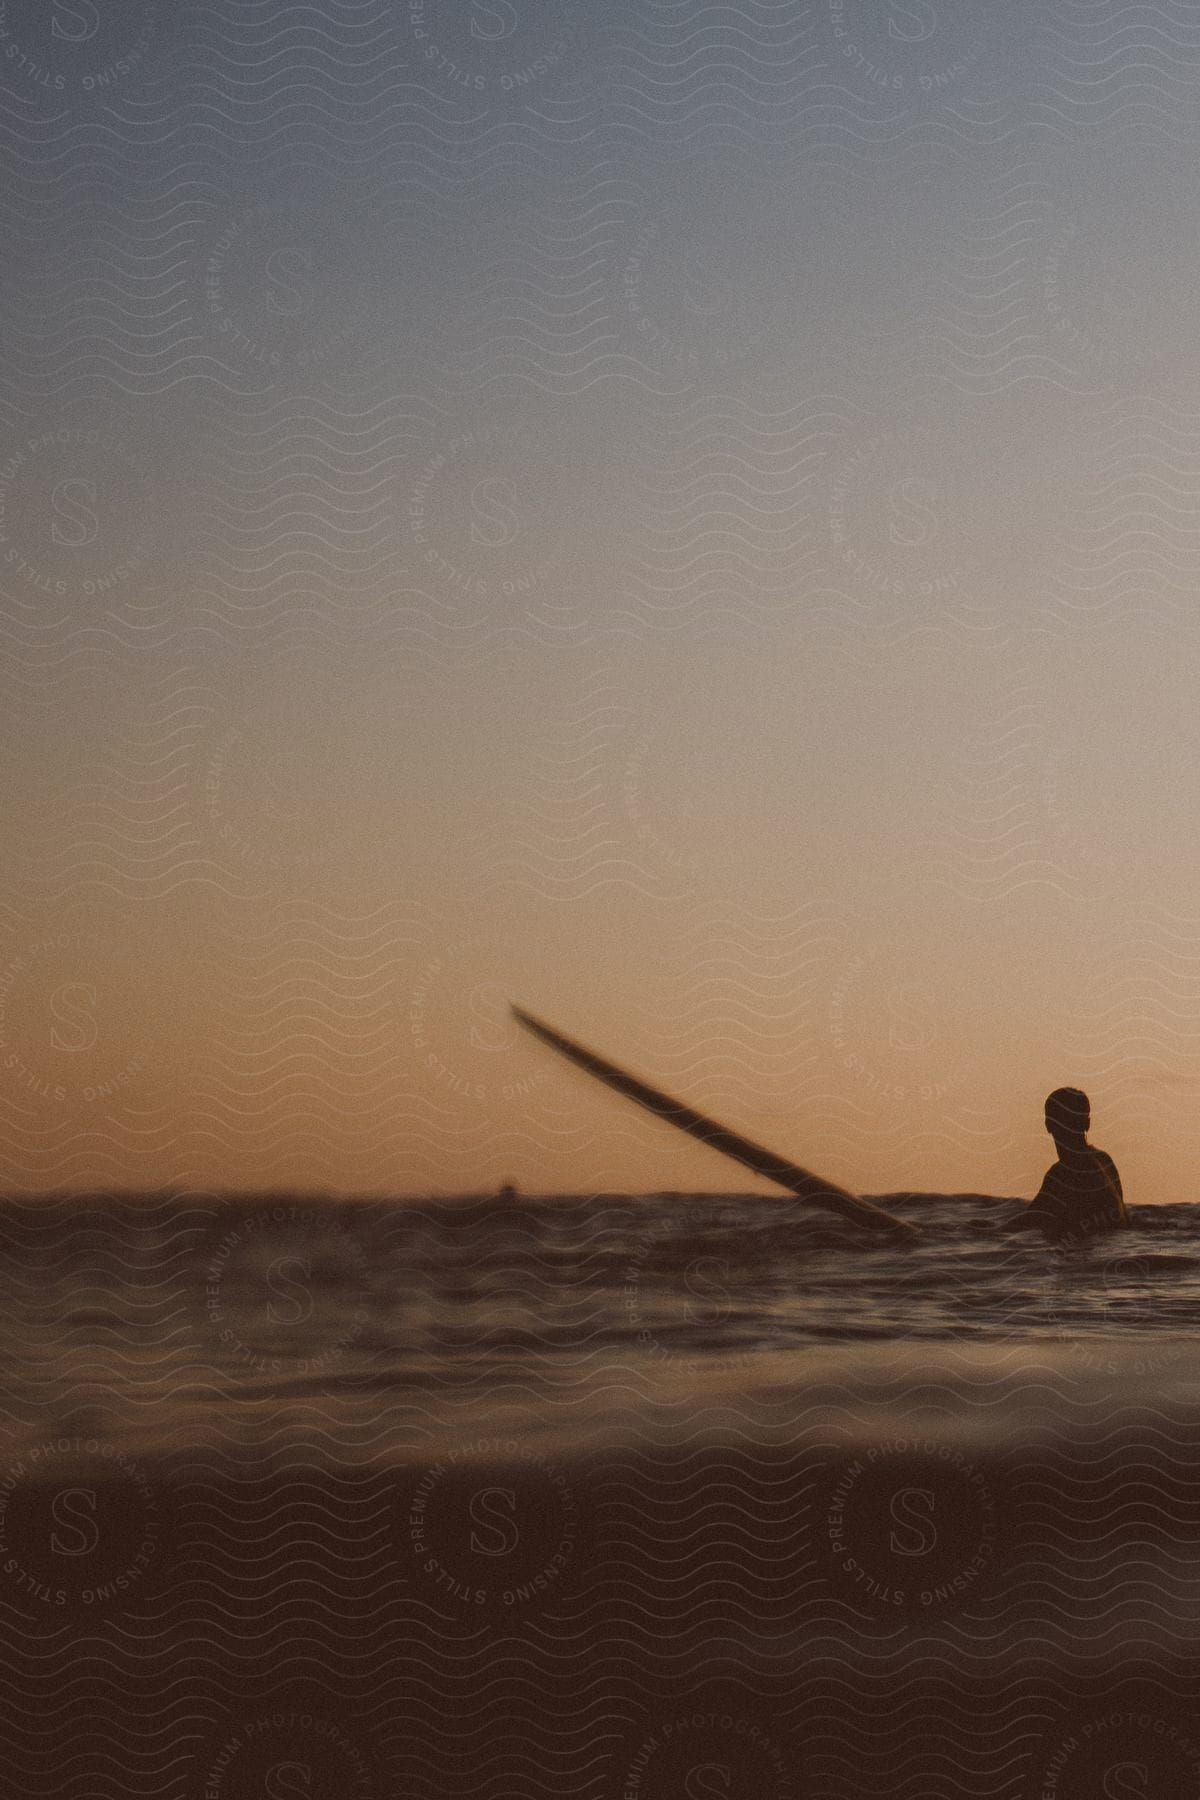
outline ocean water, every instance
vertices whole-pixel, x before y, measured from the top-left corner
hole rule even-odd
[[[251,1800],[270,1794],[466,1797],[483,1792],[606,1800],[712,1793],[733,1800],[1055,1799],[1200,1792],[1200,1358],[1196,1353],[1200,1216],[1192,1205],[1135,1210],[1129,1231],[1069,1250],[1001,1229],[1019,1203],[985,1197],[885,1196],[922,1231],[905,1250],[765,1195],[607,1195],[382,1203],[190,1193],[118,1201],[98,1195],[6,1202],[0,1214],[0,1642],[19,1792]]]
[[[987,1196],[889,1195],[878,1201],[921,1227],[911,1249],[864,1237],[831,1215],[759,1195],[612,1195],[398,1202],[180,1194],[124,1200],[85,1195],[7,1204],[0,1216],[0,1354],[15,1446],[37,1432],[93,1429],[154,1453],[187,1447],[263,1410],[304,1430],[316,1412],[334,1428],[369,1426],[372,1456],[425,1456],[443,1428],[459,1442],[503,1422],[510,1435],[571,1446],[623,1440],[653,1417],[661,1431],[702,1404],[738,1405],[784,1388],[840,1410],[853,1429],[879,1433],[877,1385],[935,1379],[949,1427],[959,1434],[1012,1430],[1016,1400],[1052,1369],[1080,1389],[1161,1406],[1178,1383],[1193,1384],[1200,1301],[1200,1206],[1133,1207],[1129,1230],[1059,1248],[1034,1233],[1004,1231],[1021,1203]]]

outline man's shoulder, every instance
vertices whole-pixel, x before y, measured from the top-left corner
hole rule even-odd
[[[1106,1173],[1119,1180],[1118,1172],[1113,1158],[1107,1153],[1097,1147],[1093,1147],[1097,1161]]]
[[[1049,1166],[1044,1175],[1038,1191],[1030,1205],[1032,1211],[1036,1213],[1057,1212],[1061,1207],[1065,1198],[1063,1182],[1063,1171],[1061,1165],[1056,1161]]]
[[[1114,1216],[1124,1220],[1127,1216],[1120,1176],[1114,1161],[1110,1155],[1097,1147],[1093,1146],[1097,1165],[1103,1176],[1114,1203]]]

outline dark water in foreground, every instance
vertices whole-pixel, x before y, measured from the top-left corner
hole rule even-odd
[[[434,1800],[475,1794],[525,1800],[928,1800],[1200,1795],[1200,1207],[1137,1209],[1128,1232],[1070,1250],[1001,1231],[1017,1203],[978,1197],[895,1196],[884,1202],[921,1224],[920,1243],[900,1251],[769,1197],[672,1196],[384,1203],[192,1196],[8,1202],[0,1213],[0,1684],[11,1792],[177,1800]]]

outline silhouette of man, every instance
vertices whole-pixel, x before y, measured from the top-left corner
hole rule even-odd
[[[1107,1229],[1128,1221],[1119,1174],[1110,1156],[1085,1141],[1090,1124],[1090,1103],[1086,1094],[1075,1088],[1058,1088],[1045,1101],[1045,1125],[1058,1150],[1058,1159],[1048,1170],[1026,1216],[1029,1222],[1058,1237]]]

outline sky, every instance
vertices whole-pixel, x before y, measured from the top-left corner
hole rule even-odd
[[[1131,1201],[1191,1200],[1200,1171],[1200,709],[1200,378],[1195,299],[1200,217],[1200,19],[1100,0],[742,0],[327,0],[304,8],[7,0],[0,7],[0,125],[17,178],[0,195],[8,253],[0,280],[0,576],[4,845],[0,890],[0,1181],[13,1192],[157,1187],[401,1193],[750,1187],[751,1179],[562,1066],[509,1020],[509,998],[727,1123],[851,1188],[1032,1193],[1051,1157],[1040,1102],[1060,1082],[1083,1086]]]

